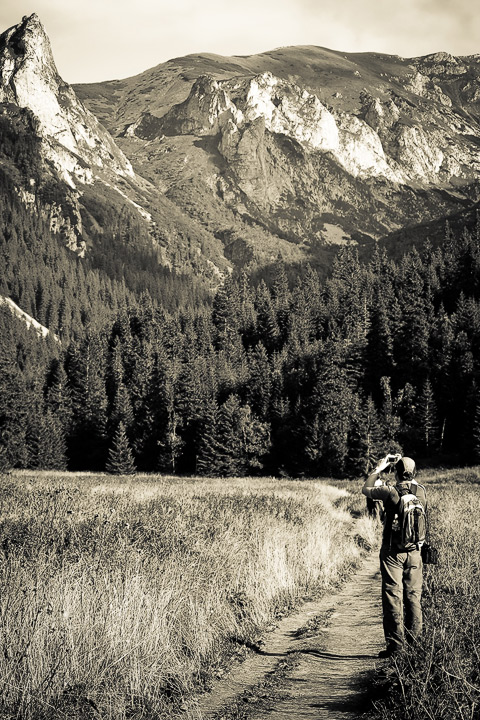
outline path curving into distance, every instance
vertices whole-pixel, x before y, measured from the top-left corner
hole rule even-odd
[[[362,689],[362,681],[367,673],[385,664],[376,657],[384,645],[382,625],[381,588],[378,554],[376,550],[366,558],[355,573],[340,590],[318,600],[306,603],[294,614],[283,619],[275,630],[266,637],[261,652],[249,658],[227,677],[215,683],[211,691],[200,698],[197,708],[199,717],[206,719],[215,715],[219,716],[246,691],[253,688],[284,659],[296,652],[299,661],[282,681],[281,694],[273,693],[271,699],[262,700],[261,707],[251,706],[251,720],[325,720],[357,720],[365,709],[366,698]],[[303,637],[297,632],[316,616],[329,617],[326,625],[315,632],[314,637]]]

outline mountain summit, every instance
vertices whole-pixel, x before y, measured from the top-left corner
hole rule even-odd
[[[345,54],[317,47],[289,47],[249,57],[226,57],[204,54],[174,59],[127,80],[75,87],[79,96],[104,122],[128,157],[135,158],[135,167],[193,217],[209,215],[209,222],[228,244],[225,251],[235,254],[234,244],[245,243],[257,254],[260,246],[248,237],[240,221],[274,236],[282,253],[285,239],[293,255],[314,255],[317,247],[334,242],[378,240],[404,228],[437,221],[443,226],[445,216],[466,211],[477,203],[480,166],[480,56],[457,58],[444,53],[409,59],[380,54]],[[227,212],[228,225],[221,219]]]
[[[45,192],[23,161],[23,196],[26,202],[43,202],[54,228],[61,225],[71,247],[84,254],[99,235],[110,229],[127,207],[128,226],[152,248],[162,264],[206,277],[213,288],[231,267],[267,265],[280,255],[292,265],[306,260],[324,266],[333,245],[352,241],[367,246],[379,241],[392,245],[401,233],[406,240],[439,233],[447,218],[466,217],[476,209],[479,197],[480,153],[480,56],[458,58],[442,53],[410,59],[374,54],[346,54],[312,46],[290,47],[248,57],[226,57],[204,54],[173,59],[130,79],[70,87],[58,75],[47,34],[35,13],[0,35],[0,115],[38,143],[42,174],[56,184],[56,201],[45,206]]]
[[[115,144],[110,136],[99,123],[96,117],[79,102],[72,88],[61,80],[52,55],[50,42],[37,15],[22,18],[22,22],[0,35],[0,103],[11,103],[30,110],[38,122],[38,131],[44,141],[45,153],[54,164],[64,179],[73,187],[77,178],[82,182],[91,182],[95,175],[103,173],[133,177],[133,171],[129,162]]]

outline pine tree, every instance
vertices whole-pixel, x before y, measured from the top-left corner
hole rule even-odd
[[[267,418],[271,400],[272,384],[272,373],[267,353],[263,344],[260,342],[248,353],[249,376],[246,389],[246,397],[247,401],[257,415],[262,418]]]
[[[39,415],[30,428],[29,435],[29,468],[63,470],[67,468],[66,454],[66,441],[63,427],[60,421],[59,417],[55,416],[49,408],[47,408],[45,414]]]
[[[438,429],[437,412],[433,389],[429,378],[427,378],[420,394],[418,398],[416,410],[416,421],[420,437],[422,448],[428,457],[436,445]]]
[[[375,466],[382,453],[384,444],[381,427],[376,408],[370,395],[366,400],[354,399],[352,403],[347,467],[349,474],[356,476],[367,476]]]
[[[344,473],[348,450],[348,435],[350,427],[350,410],[352,395],[347,376],[341,360],[343,354],[342,345],[330,340],[326,345],[321,355],[318,378],[313,391],[310,403],[312,421],[316,423],[318,418],[318,440],[319,448],[316,465],[311,470],[316,474],[333,473],[338,475]],[[312,441],[306,435],[305,440],[305,445]]]
[[[109,450],[106,466],[106,471],[113,474],[131,475],[136,473],[136,468],[123,422],[120,422],[112,440],[112,444]]]
[[[202,416],[200,420],[198,447],[196,462],[196,471],[199,475],[206,476],[217,476],[220,474],[217,464],[217,448],[216,441],[218,410],[218,405],[214,398],[210,398],[205,401],[202,411]]]
[[[105,337],[97,333],[89,332],[79,344],[70,349],[67,359],[67,371],[72,401],[72,427],[68,442],[68,451],[74,468],[87,469],[101,469],[105,464],[107,431],[107,397],[105,381],[106,353]]]
[[[473,446],[473,458],[476,463],[480,464],[480,404],[477,404],[475,411],[473,429],[472,428]]]

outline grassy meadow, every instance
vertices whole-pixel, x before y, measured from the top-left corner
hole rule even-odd
[[[0,718],[102,718],[107,719],[172,717],[182,710],[183,702],[208,686],[212,677],[259,638],[262,631],[304,597],[322,593],[344,579],[375,540],[375,527],[361,512],[365,502],[354,482],[354,492],[319,481],[294,481],[271,479],[184,479],[149,476],[116,478],[105,475],[20,472],[0,477],[0,633]],[[196,716],[190,701],[181,714],[185,719]]]
[[[426,485],[429,508],[431,542],[439,551],[439,563],[435,566],[426,566],[424,574],[424,635],[419,643],[402,655],[374,680],[373,690],[377,697],[374,716],[383,720],[476,720],[480,715],[480,468],[468,468],[463,470],[423,472],[418,480]]]

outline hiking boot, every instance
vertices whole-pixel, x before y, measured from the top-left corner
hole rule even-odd
[[[388,646],[385,650],[380,651],[378,655],[379,658],[388,658],[399,654],[402,648],[398,645],[393,644]]]

